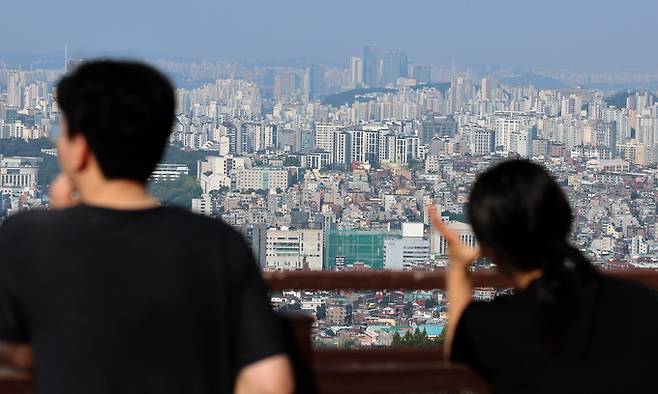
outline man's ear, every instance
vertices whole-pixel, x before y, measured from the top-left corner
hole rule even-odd
[[[71,138],[71,164],[75,171],[79,172],[84,170],[88,167],[91,157],[90,157],[92,153],[86,138],[82,134],[77,134]]]

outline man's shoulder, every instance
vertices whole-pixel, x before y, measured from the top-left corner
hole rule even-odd
[[[32,258],[22,259],[30,255],[35,251],[40,250],[43,242],[47,242],[52,239],[55,234],[60,234],[64,233],[67,221],[62,219],[60,213],[51,212],[43,210],[30,210],[17,213],[5,218],[0,225],[0,249],[5,258],[3,262],[12,263],[20,259],[31,262]],[[4,267],[8,267],[5,263]]]
[[[174,215],[178,215],[189,220],[197,223],[201,225],[217,226],[218,225],[223,227],[225,224],[220,220],[215,218],[202,215],[191,211],[191,210],[175,206],[165,206],[164,209]]]
[[[39,209],[30,210],[22,211],[7,217],[2,222],[2,227],[13,230],[17,229],[33,227],[35,225],[43,226],[50,223],[64,220],[66,215],[59,211],[50,211]]]
[[[163,210],[174,220],[184,223],[193,229],[198,228],[202,228],[210,230],[214,232],[219,232],[228,235],[239,235],[239,232],[221,220],[220,219],[204,216],[193,212],[189,210],[177,207],[164,207]]]
[[[33,229],[37,228],[41,231],[56,228],[60,225],[70,227],[78,219],[84,218],[87,214],[91,214],[85,206],[77,206],[58,210],[29,210],[20,212],[10,216],[5,219],[0,226],[0,228],[4,228],[13,232],[22,229]],[[184,231],[195,232],[202,230],[208,231],[211,236],[219,235],[230,238],[241,235],[232,227],[218,219],[203,216],[182,208],[172,207],[161,207],[158,215],[166,221],[170,221],[176,223],[178,228]]]

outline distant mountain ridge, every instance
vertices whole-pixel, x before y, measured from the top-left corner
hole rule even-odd
[[[330,105],[335,107],[339,107],[342,105],[350,105],[357,101],[362,102],[375,100],[374,96],[368,96],[369,94],[382,93],[396,93],[400,88],[376,87],[377,88],[359,88],[328,95],[322,98],[321,103],[324,105]],[[409,88],[413,90],[428,88],[434,88],[444,93],[450,88],[450,82],[436,82],[431,84],[418,84]]]
[[[506,85],[513,86],[526,86],[531,85],[538,89],[553,89],[551,90],[567,88],[571,86],[561,81],[550,77],[529,72],[524,72],[522,74],[512,77],[502,79],[501,82]]]

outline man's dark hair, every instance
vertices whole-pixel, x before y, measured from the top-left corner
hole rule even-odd
[[[103,175],[109,179],[128,179],[143,182],[147,181],[162,155],[170,134],[175,112],[174,90],[168,79],[161,73],[153,68],[142,63],[127,61],[98,60],[84,62],[71,73],[63,77],[57,87],[57,101],[68,125],[68,136],[83,135],[87,140],[98,162]]]

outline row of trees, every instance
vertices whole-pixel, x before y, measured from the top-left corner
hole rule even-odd
[[[181,175],[178,180],[170,181],[164,181],[152,182],[149,186],[150,193],[166,205],[175,206],[191,209],[191,199],[200,197],[202,190],[194,178],[188,175]]]
[[[392,346],[439,346],[443,344],[445,340],[445,334],[446,330],[444,328],[440,336],[435,338],[429,338],[426,329],[421,330],[417,327],[413,333],[409,330],[402,337],[398,331],[393,334]]]
[[[55,146],[49,139],[45,138],[30,140],[25,140],[18,138],[1,139],[0,148],[0,155],[7,156],[19,156],[38,157],[44,160],[39,165],[39,180],[38,182],[40,186],[46,186],[50,184],[58,174],[60,170],[58,161],[56,157],[41,152],[42,149],[51,149]]]

